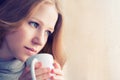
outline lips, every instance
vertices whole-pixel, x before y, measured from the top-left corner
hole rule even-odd
[[[36,54],[37,52],[38,51],[33,48],[25,47],[25,49],[27,49],[29,54]]]

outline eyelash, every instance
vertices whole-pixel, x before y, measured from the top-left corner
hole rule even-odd
[[[33,27],[38,28],[39,26],[39,24],[38,23],[33,21],[29,21],[28,24]]]
[[[39,24],[38,23],[33,21],[29,21],[28,24],[33,27],[38,28],[39,26]],[[52,34],[52,32],[48,30],[46,31],[48,36]]]

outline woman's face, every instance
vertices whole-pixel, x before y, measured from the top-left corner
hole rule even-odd
[[[3,43],[3,45],[0,51],[0,57],[3,57],[7,59],[10,58],[10,59],[15,57],[16,58],[17,58],[22,61],[26,61],[26,59],[32,55],[37,54],[44,46],[47,40],[49,35],[54,31],[54,29],[58,16],[58,14],[56,10],[54,5],[48,4],[40,4],[40,7],[32,13],[30,17],[24,21],[23,21],[21,26],[16,30],[11,32],[8,35],[7,34]]]

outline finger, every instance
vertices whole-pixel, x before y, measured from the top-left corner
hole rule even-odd
[[[55,75],[50,78],[52,80],[64,80],[63,76],[57,76]]]
[[[27,80],[31,79],[30,69],[31,68],[27,67],[23,70],[23,72],[19,78],[19,80]]]
[[[41,69],[37,69],[35,70],[37,79],[40,80],[47,80],[52,76],[50,72],[51,72],[50,68],[39,68]]]
[[[35,65],[35,69],[37,69],[41,67],[42,67],[42,63],[41,62],[37,62]]]
[[[30,73],[30,68],[28,67],[26,67],[23,71],[22,75],[20,75],[24,77],[29,71]]]
[[[46,73],[50,73],[51,72],[50,68],[38,68],[40,69],[35,69],[36,76],[38,76]]]
[[[53,74],[63,76],[64,75],[62,71],[63,70],[57,69],[52,69],[51,72]]]
[[[47,80],[51,78],[51,74],[50,73],[47,73],[37,76],[37,79],[40,80]]]
[[[60,66],[57,62],[53,62],[55,63],[52,65],[54,65],[54,69],[51,70],[51,73],[57,75],[63,76],[63,73]]]
[[[55,67],[53,68],[60,69],[61,69],[60,65],[56,62],[54,62],[53,66]]]
[[[28,73],[23,77],[21,78],[24,78],[20,80],[32,80],[32,77],[30,72]]]

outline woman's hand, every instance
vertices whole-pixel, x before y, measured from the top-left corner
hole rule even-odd
[[[54,69],[51,70],[51,72],[53,75],[52,77],[51,75],[51,80],[64,80],[63,75],[63,73],[60,66],[57,62],[54,62],[53,67],[54,65]]]
[[[36,62],[35,69],[36,80],[48,80],[46,79],[51,78],[51,73],[50,75],[51,71],[50,68],[42,68],[42,65],[39,61],[37,64]],[[26,67],[20,77],[19,80],[32,80],[30,69],[30,67]]]
[[[36,79],[39,80],[49,80],[47,79],[56,80],[65,80],[63,78],[63,74],[61,70],[60,65],[56,62],[54,62],[53,67],[54,65],[54,69],[50,70],[50,68],[42,68],[42,64],[39,62],[35,65],[35,69]],[[28,67],[26,67],[20,77],[19,80],[32,80],[31,73],[30,72],[30,68]]]

